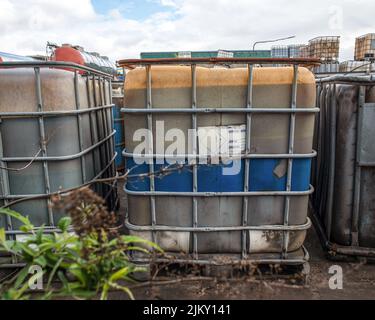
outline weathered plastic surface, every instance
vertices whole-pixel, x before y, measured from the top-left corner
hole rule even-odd
[[[336,137],[334,182],[332,215],[331,228],[329,227],[328,216],[329,209],[327,200],[328,196],[329,172],[328,166],[332,153],[329,149],[331,117],[329,113],[330,107],[330,100],[333,88],[325,87],[320,94],[320,104],[321,108],[320,121],[320,128],[317,164],[318,168],[315,183],[319,185],[314,198],[314,204],[321,217],[322,221],[330,235],[329,240],[340,245],[348,246],[352,245],[353,235],[357,231],[353,229],[354,195],[355,183],[355,169],[357,162],[357,152],[364,148],[357,145],[357,137],[360,125],[358,121],[359,103],[359,85],[336,85],[336,99],[337,103],[336,112]],[[360,195],[359,202],[358,233],[358,246],[375,248],[375,167],[363,165],[359,182]],[[375,87],[366,87],[365,103],[375,103]],[[366,156],[375,159],[375,151],[367,150],[371,152]],[[368,143],[373,144],[373,137],[367,136]],[[364,138],[367,133],[362,133]],[[373,123],[375,116],[373,120],[367,119]],[[362,138],[362,143],[366,142]]]
[[[82,147],[79,142],[79,136],[78,115],[45,116],[44,121],[46,144],[46,156],[51,157],[70,157],[90,148],[95,144],[110,136],[113,130],[111,112],[111,107],[91,112],[85,112],[80,115],[82,128]],[[48,173],[50,184],[50,192],[78,186],[92,179],[104,170],[102,177],[114,175],[114,166],[110,161],[114,155],[113,138],[109,138],[106,142],[81,155],[68,160],[47,161]],[[0,113],[34,112],[38,111],[37,92],[35,84],[35,73],[33,68],[23,68],[21,69],[0,69]],[[17,157],[34,157],[41,147],[39,117],[14,117],[8,115],[2,116],[0,125],[2,149],[2,158]],[[40,68],[43,111],[72,111],[76,109],[76,103],[74,91],[74,73],[57,69],[48,69]],[[41,194],[46,194],[46,185],[42,161],[35,160],[27,169],[20,171],[1,170],[0,185],[0,196],[2,206],[6,201],[11,201],[13,196]],[[90,79],[87,86],[86,79],[78,74],[79,109],[83,110],[96,106],[110,105],[109,83],[102,83],[99,91],[99,82],[95,81],[96,95],[94,99],[94,82]],[[48,215],[48,202],[44,199],[26,201],[10,207],[28,216],[36,227],[44,224],[51,226],[56,225],[62,214],[53,209],[53,218]],[[7,230],[16,229],[20,224],[13,219],[12,226],[6,224],[4,216],[0,216],[0,227],[7,226]],[[26,165],[29,161],[6,162],[9,168],[20,168]],[[106,196],[109,191],[108,186],[98,186],[94,188],[101,196]],[[113,205],[113,194],[107,197],[108,205]],[[7,179],[9,183],[9,193],[6,192]],[[85,164],[82,168],[82,158]]]
[[[114,129],[116,130],[115,139],[115,149],[117,153],[116,160],[116,167],[118,171],[124,170],[125,160],[122,154],[125,145],[124,136],[124,115],[119,111],[123,106],[124,100],[123,102],[124,97],[123,92],[123,84],[118,82],[112,82],[113,101],[114,105],[113,109],[113,113]]]
[[[241,68],[230,69],[197,67],[197,108],[246,108],[248,70]],[[190,67],[152,67],[152,108],[191,108],[191,74]],[[290,108],[293,68],[254,68],[253,108]],[[251,153],[288,153],[289,114],[253,114],[251,133]],[[198,197],[198,226],[242,226],[243,197]],[[159,225],[192,227],[192,198],[177,196],[156,197],[156,221]],[[285,196],[249,196],[248,225],[271,225],[283,223]],[[241,253],[241,231],[197,233],[198,253]],[[127,73],[125,84],[125,108],[146,108],[146,73],[144,68],[138,68]],[[234,191],[233,186],[242,184],[238,177],[226,177],[227,182],[223,183],[224,176],[220,176],[218,168],[212,167],[205,172],[204,167],[198,167],[198,191]],[[282,247],[282,232],[249,231],[247,235],[247,251],[252,253],[263,252],[280,252]],[[311,153],[314,122],[314,114],[296,114],[295,153]],[[315,78],[306,68],[299,68],[297,99],[297,108],[315,108]],[[150,205],[149,196],[129,195],[128,200],[129,219],[132,224],[147,226],[151,225]],[[167,232],[156,232],[156,239],[167,251],[182,252],[192,252],[192,237],[189,233]],[[211,113],[197,115],[198,128],[208,126],[242,125],[246,123],[246,114]],[[159,179],[155,179],[156,189],[168,191],[185,191],[191,187],[190,172],[182,172]],[[165,132],[173,128],[181,129],[187,138],[187,132],[191,127],[191,114],[155,114],[153,118],[153,127],[155,131],[156,121],[164,120]],[[132,153],[138,142],[133,142],[133,133],[140,128],[147,128],[147,116],[143,114],[127,114],[125,118],[125,138],[127,151]],[[308,195],[290,198],[290,225],[304,225],[307,220]],[[271,179],[271,188],[278,189],[277,183],[285,179],[286,169],[286,160],[264,159],[256,159],[260,167],[271,160],[267,173]],[[298,250],[304,242],[305,230],[290,233],[289,251]],[[128,181],[127,188],[131,190],[148,189],[148,179]],[[255,185],[267,192],[270,187],[264,180],[256,182],[250,175],[250,191]],[[310,174],[309,162],[302,173],[303,179]],[[132,173],[141,172],[145,169],[138,167]],[[150,238],[150,233],[142,232],[141,235]],[[128,168],[133,166],[131,159],[128,159]],[[285,183],[281,183],[281,189],[285,191]],[[165,142],[165,149],[172,143]],[[302,189],[308,191],[308,183]],[[154,132],[154,151],[156,141]],[[253,160],[249,162],[251,169]],[[185,149],[187,154],[192,151]],[[301,159],[306,162],[311,159]]]

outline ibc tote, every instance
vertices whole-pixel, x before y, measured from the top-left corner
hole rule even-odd
[[[45,225],[48,231],[54,231],[62,213],[51,206],[49,195],[57,191],[77,187],[95,179],[115,176],[114,133],[112,123],[111,76],[96,70],[70,63],[29,61],[31,62],[8,62],[0,64],[0,161],[1,167],[0,186],[0,198],[1,206],[6,205],[24,215],[28,215],[31,222],[36,226]],[[16,237],[21,234],[18,221],[0,214],[0,227],[5,227],[7,236]],[[116,190],[108,186],[96,185],[95,190],[105,199],[110,210],[116,206],[117,201]]]
[[[285,68],[254,68],[255,63],[275,63],[275,59],[226,59],[181,59],[123,60],[118,63],[123,66],[131,66],[125,81],[125,99],[123,111],[125,115],[126,167],[133,174],[124,187],[128,198],[126,226],[132,234],[140,235],[156,242],[166,251],[191,256],[197,261],[209,262],[208,256],[228,255],[238,262],[250,256],[252,261],[303,264],[308,256],[303,244],[307,230],[311,224],[307,216],[308,199],[313,190],[309,183],[311,160],[316,154],[312,149],[316,96],[314,75],[306,68],[297,66],[301,59],[276,59],[278,63],[293,64]],[[199,130],[224,128],[236,131],[241,151],[238,172],[232,175],[223,175],[224,169],[232,166],[223,162],[216,164],[202,164],[189,161],[191,154],[196,158],[201,146]],[[184,155],[179,157],[180,168],[165,175],[154,175],[169,167],[168,162],[156,162],[157,137],[156,128],[162,120],[165,132],[175,128],[183,132],[184,140],[164,141],[163,151],[169,157],[167,150],[173,144],[184,147]],[[153,139],[151,152],[145,157],[153,160],[139,165],[135,159],[142,156],[135,152],[140,142],[133,139],[137,129],[151,129]],[[211,68],[196,66],[200,64],[245,64],[248,68]],[[198,135],[191,149],[187,150],[189,129],[198,130]],[[143,175],[142,179],[133,176],[138,174]]]
[[[375,81],[371,75],[364,76],[350,75],[339,75],[320,79],[317,86],[318,96],[318,101],[321,111],[315,135],[315,146],[318,151],[318,157],[314,163],[313,183],[318,187],[312,199],[315,214],[313,215],[318,232],[323,244],[331,256],[346,258],[351,256],[371,258],[375,257],[375,214],[373,209],[375,201],[375,169],[374,127],[375,115]]]

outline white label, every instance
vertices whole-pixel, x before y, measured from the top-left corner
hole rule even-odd
[[[178,58],[191,58],[191,52],[189,51],[181,51],[183,52],[178,52]]]
[[[232,58],[234,57],[234,53],[229,51],[219,50],[218,53],[217,57],[220,58]]]
[[[199,127],[197,135],[198,135],[198,139],[199,155],[215,157],[220,156],[233,156],[242,154],[245,150],[245,143],[246,125],[231,125],[229,126],[221,126]]]

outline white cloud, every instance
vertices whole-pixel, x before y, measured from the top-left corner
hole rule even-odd
[[[375,32],[373,17],[375,10],[374,0],[306,0],[281,0],[277,1],[265,0],[260,1],[252,0],[160,0],[161,5],[172,8],[172,11],[157,13],[142,21],[138,21],[128,16],[121,15],[121,10],[114,9],[105,14],[96,14],[90,0],[65,0],[61,1],[41,0],[0,0],[0,51],[28,54],[43,53],[47,40],[62,43],[80,44],[90,51],[96,51],[115,59],[130,57],[138,57],[140,51],[186,50],[247,49],[257,40],[293,35],[298,36],[286,43],[304,43],[315,36],[324,35],[341,35],[341,59],[351,59],[353,55],[355,37],[368,32]],[[341,8],[342,19],[340,24],[332,22],[335,12],[332,8]],[[269,44],[258,46],[258,48],[268,48]]]

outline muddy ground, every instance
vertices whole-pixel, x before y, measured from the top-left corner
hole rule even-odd
[[[192,300],[222,300],[237,299],[241,300],[262,299],[286,299],[290,300],[309,299],[375,299],[375,264],[366,264],[359,262],[339,262],[327,260],[315,231],[312,227],[308,232],[305,245],[310,255],[310,270],[308,283],[304,284],[298,277],[294,279],[289,277],[279,276],[270,279],[264,276],[242,275],[238,277],[207,277],[200,275],[187,275],[183,273],[177,276],[169,274],[161,279],[162,283],[155,283],[143,282],[135,284],[132,290],[136,299],[149,300],[187,299]],[[328,269],[333,265],[338,265],[342,267],[343,273],[343,289],[333,290],[329,288],[329,280],[331,276]],[[112,292],[108,298],[116,300],[128,299],[127,294],[122,292]],[[121,206],[119,212],[124,212],[124,195],[121,191]]]
[[[252,276],[242,276],[238,278],[214,278],[210,279],[190,276],[169,276],[167,284],[157,285],[143,284],[132,289],[136,299],[154,299],[158,300],[175,299],[206,299],[210,300],[233,299],[375,299],[375,264],[365,264],[358,262],[351,263],[331,261],[327,259],[314,229],[310,228],[305,245],[310,255],[310,274],[308,284],[295,283],[289,279],[263,279]],[[343,289],[333,290],[329,288],[329,280],[331,276],[328,269],[333,265],[338,265],[342,267],[343,273]],[[125,293],[113,292],[110,296],[111,299],[128,299]],[[124,194],[120,191],[121,199],[121,210],[123,213]],[[121,191],[123,186],[118,186]]]
[[[295,284],[289,279],[267,279],[263,280],[252,276],[228,279],[216,278],[209,279],[190,276],[169,276],[170,284],[156,285],[145,284],[133,289],[136,299],[157,300],[180,299],[224,300],[233,299],[247,300],[256,299],[288,299],[292,300],[299,299],[375,299],[375,264],[333,262],[326,259],[314,230],[310,229],[306,243],[306,247],[311,254],[309,284]],[[331,290],[329,286],[329,280],[331,276],[328,272],[331,265],[341,265],[343,272],[343,289]],[[109,298],[114,299],[128,299],[124,293],[113,292]]]

